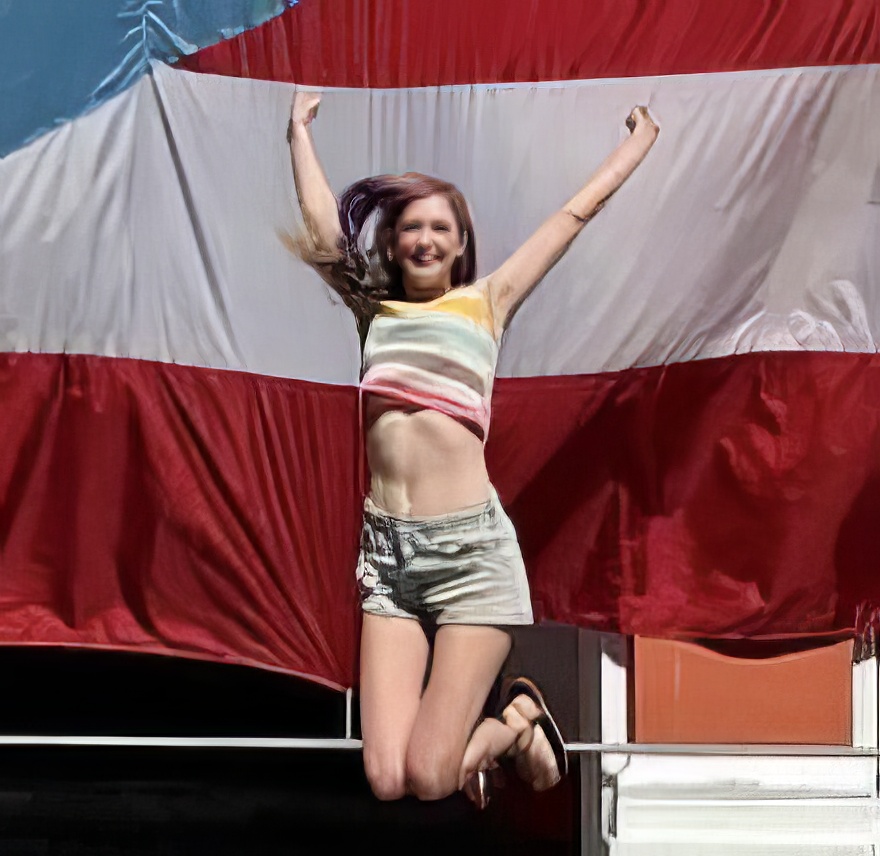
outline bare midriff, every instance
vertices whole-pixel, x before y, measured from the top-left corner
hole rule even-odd
[[[366,451],[371,476],[370,495],[373,502],[393,516],[426,516],[450,513],[482,503],[489,499],[490,489],[482,439],[470,428],[451,417],[438,411],[403,407],[398,403],[369,394],[365,399]]]

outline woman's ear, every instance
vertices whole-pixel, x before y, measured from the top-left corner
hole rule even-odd
[[[464,253],[468,243],[469,236],[467,231],[462,231],[462,242],[461,247],[457,255],[458,257],[462,257]]]

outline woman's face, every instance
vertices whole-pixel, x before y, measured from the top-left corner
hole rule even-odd
[[[403,283],[408,299],[430,300],[451,288],[451,271],[455,262],[463,253],[467,238],[462,235],[453,210],[447,198],[441,195],[434,195],[411,202],[401,214],[395,226],[391,250],[403,273]]]

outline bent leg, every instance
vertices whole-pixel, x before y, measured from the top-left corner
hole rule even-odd
[[[509,633],[494,626],[451,625],[441,626],[436,636],[431,674],[415,719],[406,756],[406,773],[411,792],[423,800],[442,799],[459,789],[462,763],[470,737],[490,691],[510,651],[511,643]]]
[[[360,659],[360,706],[364,764],[366,775],[375,796],[382,800],[399,799],[407,793],[406,770],[407,749],[418,712],[429,652],[428,641],[418,621],[412,619],[365,614],[363,618]]]

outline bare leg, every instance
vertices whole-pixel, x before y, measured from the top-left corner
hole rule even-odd
[[[532,727],[541,710],[528,696],[518,696],[504,710],[504,720],[489,718],[473,729],[490,690],[510,650],[510,636],[500,628],[465,625],[445,625],[437,633],[430,679],[423,694],[422,690],[430,647],[421,626],[415,620],[364,615],[361,645],[361,721],[364,744],[364,766],[372,790],[379,799],[394,800],[410,793],[424,800],[442,799],[462,787],[471,772],[493,768],[502,756],[516,757],[519,773],[538,791],[556,783],[548,774],[557,771],[552,751],[540,730]]]
[[[374,794],[381,800],[399,799],[407,793],[406,758],[410,736],[420,708],[420,701],[429,652],[428,640],[418,622],[411,619],[364,614],[361,635],[360,704],[365,772]]]
[[[510,650],[511,642],[507,632],[496,627],[465,625],[445,625],[437,632],[430,679],[423,695],[413,727],[406,755],[407,782],[412,793],[424,800],[444,798],[460,788],[462,763],[468,743],[489,692]],[[503,723],[497,723],[500,728],[507,730]]]

